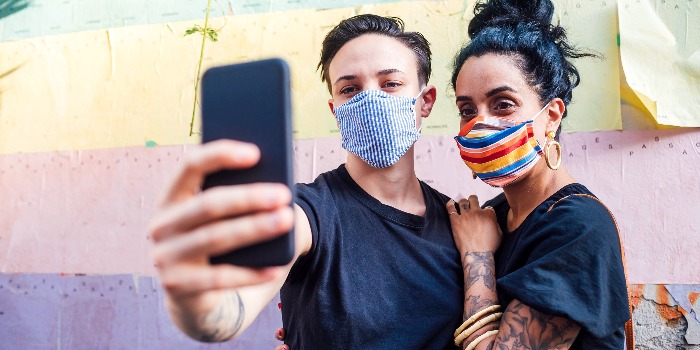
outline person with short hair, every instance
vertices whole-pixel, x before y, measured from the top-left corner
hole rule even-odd
[[[288,207],[291,192],[283,186],[260,184],[220,187],[202,192],[196,191],[206,174],[224,168],[248,168],[259,161],[259,151],[252,145],[234,141],[215,141],[191,151],[167,193],[163,204],[149,226],[155,245],[155,260],[166,294],[167,308],[176,325],[193,338],[203,341],[225,341],[241,334],[281,289],[283,325],[287,328],[286,341],[292,349],[352,348],[357,349],[455,349],[451,334],[461,321],[463,300],[463,270],[444,206],[449,199],[417,178],[414,169],[414,144],[419,137],[423,119],[429,116],[436,98],[436,88],[428,83],[431,71],[431,54],[427,40],[419,33],[405,31],[401,19],[367,14],[345,19],[325,37],[319,68],[332,96],[328,104],[336,119],[348,158],[346,163],[318,177],[312,184],[297,184],[294,212]],[[285,267],[258,270],[227,265],[210,266],[207,259],[212,252],[223,252],[276,237],[292,227],[293,217],[296,243],[295,261]]]

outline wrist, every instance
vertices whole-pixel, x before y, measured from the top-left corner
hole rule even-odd
[[[468,250],[461,251],[462,262],[463,266],[466,266],[476,262],[483,262],[483,260],[494,261],[494,256],[495,252],[481,249],[482,250],[470,249]]]
[[[171,295],[166,295],[165,301],[166,307],[174,322],[179,328],[192,337],[203,329],[202,321],[204,316],[210,313],[220,305],[223,299],[221,291],[211,291],[205,293],[184,297],[175,297]]]

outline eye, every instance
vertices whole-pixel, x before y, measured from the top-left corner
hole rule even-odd
[[[506,115],[514,112],[517,106],[516,105],[513,101],[506,99],[500,99],[495,102],[493,109],[496,113],[502,115]]]
[[[477,110],[474,106],[470,105],[463,105],[459,110],[460,117],[465,120],[468,120],[473,118],[477,116],[478,111]]]
[[[353,86],[348,86],[340,89],[339,93],[342,95],[346,95],[353,94],[359,91],[359,90],[357,87]]]
[[[396,81],[392,80],[393,81],[388,81],[383,84],[382,88],[385,89],[395,89],[400,87],[404,84],[400,81]]]

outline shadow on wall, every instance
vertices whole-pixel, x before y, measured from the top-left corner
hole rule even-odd
[[[30,5],[31,1],[29,0],[0,0],[0,20],[6,17],[8,17],[26,8]]]

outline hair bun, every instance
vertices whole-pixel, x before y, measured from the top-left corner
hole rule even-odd
[[[551,22],[554,14],[554,6],[551,0],[481,0],[476,3],[474,10],[475,17],[471,21],[468,28],[469,37],[473,38],[486,28],[490,27],[513,26],[525,24],[538,28],[548,37],[556,41],[560,35],[560,28],[552,26]]]

